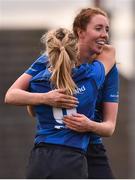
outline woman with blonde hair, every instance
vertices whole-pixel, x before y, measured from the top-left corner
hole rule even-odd
[[[68,128],[63,121],[65,116],[79,115],[81,114],[90,121],[93,118],[95,107],[98,91],[104,82],[105,76],[111,69],[115,62],[115,50],[110,46],[104,45],[103,50],[91,64],[89,64],[89,59],[80,59],[79,57],[76,39],[72,32],[63,28],[50,31],[43,37],[43,42],[45,43],[48,56],[48,63],[46,63],[46,68],[42,69],[39,73],[35,74],[35,72],[29,69],[14,83],[8,91],[5,98],[6,103],[21,105],[33,105],[37,123],[35,140],[35,144],[30,157],[27,174],[27,178],[77,178],[87,178],[88,174],[86,154],[90,137],[89,133],[83,133],[77,132]],[[52,100],[52,98],[58,98],[66,108],[58,108],[56,101]],[[29,84],[29,92],[27,91],[28,87],[28,83],[24,83],[27,77]],[[57,92],[62,92],[64,96],[58,97],[59,93]],[[64,104],[63,99],[66,99],[66,104]],[[55,95],[51,97],[54,93]],[[68,106],[68,101],[70,105]]]

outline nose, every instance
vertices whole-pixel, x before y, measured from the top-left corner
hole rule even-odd
[[[101,33],[101,37],[107,40],[108,40],[109,36],[108,32],[105,30],[107,29],[103,29]]]

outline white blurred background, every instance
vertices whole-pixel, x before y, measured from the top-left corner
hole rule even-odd
[[[0,18],[0,28],[3,29],[37,29],[52,28],[61,26],[63,27],[72,28],[72,23],[75,15],[81,8],[89,6],[93,6],[95,0],[0,0],[1,15]],[[128,78],[132,77],[134,73],[133,58],[133,41],[134,15],[134,11],[133,7],[134,1],[132,0],[102,0],[95,2],[100,2],[101,6],[102,7],[111,13],[112,19],[111,30],[112,28],[112,42],[117,49],[118,55],[117,60],[120,64],[119,68],[121,73]]]

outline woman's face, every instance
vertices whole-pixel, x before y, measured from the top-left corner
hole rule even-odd
[[[94,15],[87,26],[86,30],[85,31],[81,31],[80,34],[79,38],[79,42],[85,46],[88,46],[89,51],[93,54],[94,53],[99,54],[101,52],[104,45],[108,40],[109,36],[108,34],[109,32],[109,22],[108,18],[102,15],[95,15],[95,17]]]

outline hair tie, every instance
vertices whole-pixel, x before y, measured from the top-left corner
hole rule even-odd
[[[65,49],[65,47],[63,45],[61,48],[60,46],[60,51],[66,50]]]

